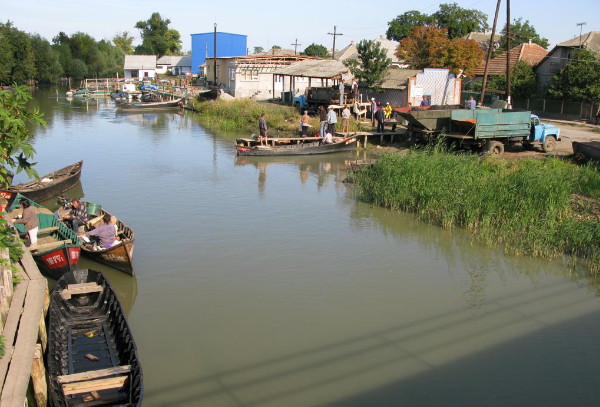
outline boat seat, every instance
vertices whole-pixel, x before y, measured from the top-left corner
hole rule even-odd
[[[57,248],[64,245],[73,243],[71,239],[66,239],[68,240],[63,240],[50,243],[42,244],[41,244],[36,247],[32,248],[27,248],[31,251],[43,251],[50,250],[54,248]]]
[[[59,376],[56,378],[58,383],[62,384],[62,389],[65,396],[96,391],[123,387],[125,381],[129,376],[131,369],[130,365],[112,367],[110,368]]]
[[[103,287],[95,283],[81,283],[79,284],[69,284],[66,289],[63,289],[60,293],[61,297],[65,300],[71,299],[72,295],[85,294],[96,292],[103,292]]]

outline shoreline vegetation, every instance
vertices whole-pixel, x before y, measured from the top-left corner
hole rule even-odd
[[[218,99],[214,101],[191,101],[191,109],[199,114],[198,119],[203,126],[214,130],[246,132],[248,136],[258,133],[258,121],[262,113],[266,114],[267,125],[269,130],[269,137],[296,137],[298,133],[301,114],[299,110],[291,106],[267,102],[260,102],[249,99],[222,100]],[[320,130],[319,126],[320,122],[318,117],[311,116],[308,136],[316,136]],[[352,117],[350,123],[350,132],[360,131],[360,124]],[[335,128],[340,129],[342,120],[338,111],[338,123]]]
[[[489,246],[501,245],[508,254],[555,258],[567,255],[572,263],[582,261],[592,275],[600,275],[600,174],[594,165],[579,166],[557,158],[505,160],[450,151],[440,145],[411,150],[407,154],[387,153],[376,163],[351,174],[350,179],[355,185],[357,198],[373,204],[414,213],[423,220],[447,228],[459,227],[472,232],[477,239]]]

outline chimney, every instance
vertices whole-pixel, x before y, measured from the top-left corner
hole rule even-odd
[[[528,44],[531,45],[532,44],[532,40],[530,39],[529,38]]]

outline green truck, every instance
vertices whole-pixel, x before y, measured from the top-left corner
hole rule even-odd
[[[442,136],[456,141],[461,145],[478,149],[483,152],[499,157],[504,153],[505,145],[520,144],[526,149],[538,143],[545,152],[551,152],[555,150],[557,141],[560,140],[560,129],[550,124],[542,123],[537,116],[528,111],[517,111],[505,109],[431,109],[427,110],[414,110],[399,114],[408,121],[408,132],[411,137],[429,138],[433,136]]]

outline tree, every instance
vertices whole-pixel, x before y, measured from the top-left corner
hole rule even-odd
[[[600,99],[600,58],[593,52],[584,48],[574,50],[573,55],[573,60],[553,77],[547,90],[550,96],[559,99],[566,99],[576,101],[596,101]]]
[[[129,55],[135,53],[132,45],[134,37],[129,35],[128,31],[125,31],[117,34],[112,40],[113,44],[122,51],[125,55]]]
[[[429,15],[420,13],[419,11],[411,10],[399,15],[393,20],[388,23],[388,29],[386,33],[386,37],[391,40],[400,41],[404,38],[407,37],[411,29],[416,26],[429,26],[435,23],[435,18]]]
[[[523,99],[524,98],[532,97],[536,93],[537,81],[535,73],[532,66],[521,60],[516,62],[511,72],[511,92],[514,97]],[[503,92],[506,88],[506,77],[502,75],[503,76],[491,76],[486,86],[489,89],[502,90]]]
[[[262,52],[264,52],[264,48],[260,46],[255,46],[254,49],[254,54],[264,53]]]
[[[169,29],[170,19],[163,20],[158,12],[153,12],[149,20],[143,21],[138,21],[134,27],[141,31],[142,44],[136,47],[135,54],[155,54],[159,58],[165,55],[172,55],[180,53],[181,45],[180,35],[178,31],[174,29]]]
[[[53,83],[57,81],[63,72],[63,68],[60,63],[59,56],[52,48],[52,47],[48,41],[37,34],[36,34],[31,37],[31,41],[34,54],[34,61],[37,71],[35,76],[38,81],[42,83]]]
[[[7,57],[7,63],[11,68],[6,79],[7,82],[14,82],[19,84],[23,84],[30,80],[35,78],[36,69],[34,59],[34,54],[30,38],[28,34],[15,28],[10,21],[5,24],[0,22],[0,39],[4,44],[2,48]],[[3,60],[0,64],[4,64]]]
[[[326,58],[330,56],[326,47],[325,46],[314,43],[312,43],[312,44],[305,48],[305,49],[301,54],[303,55],[317,57]]]
[[[529,21],[522,22],[522,18],[519,18],[514,20],[510,26],[511,44],[513,47],[523,43],[526,43],[530,40],[546,49],[549,47],[549,41],[545,38],[541,37],[536,31],[534,27],[530,25]],[[507,46],[507,38],[506,34],[507,26],[505,25],[502,31],[501,44],[501,49],[505,50]]]
[[[483,51],[477,42],[460,38],[448,39],[446,29],[422,26],[417,26],[412,29],[407,37],[403,39],[397,49],[396,55],[413,69],[435,68],[445,68],[458,75],[472,76],[475,70],[480,64],[483,58]]]
[[[10,183],[8,175],[11,169],[16,169],[17,174],[24,170],[29,177],[36,177],[37,173],[33,168],[34,163],[30,162],[33,158],[35,151],[29,141],[32,137],[32,133],[31,129],[32,125],[40,125],[45,126],[45,122],[41,114],[36,110],[30,110],[26,107],[27,103],[31,98],[26,85],[21,86],[15,86],[13,91],[0,90],[0,149],[3,153],[0,156],[0,181],[4,186]]]
[[[387,55],[386,49],[378,42],[367,40],[362,40],[357,44],[358,60],[352,59],[345,61],[345,65],[351,69],[359,83],[369,89],[378,90],[385,77],[390,65],[391,60]]]
[[[489,28],[487,15],[479,10],[460,8],[456,2],[451,4],[440,4],[439,10],[432,15],[438,27],[446,28],[450,39],[459,37],[463,37],[469,33],[475,31],[483,31]]]

